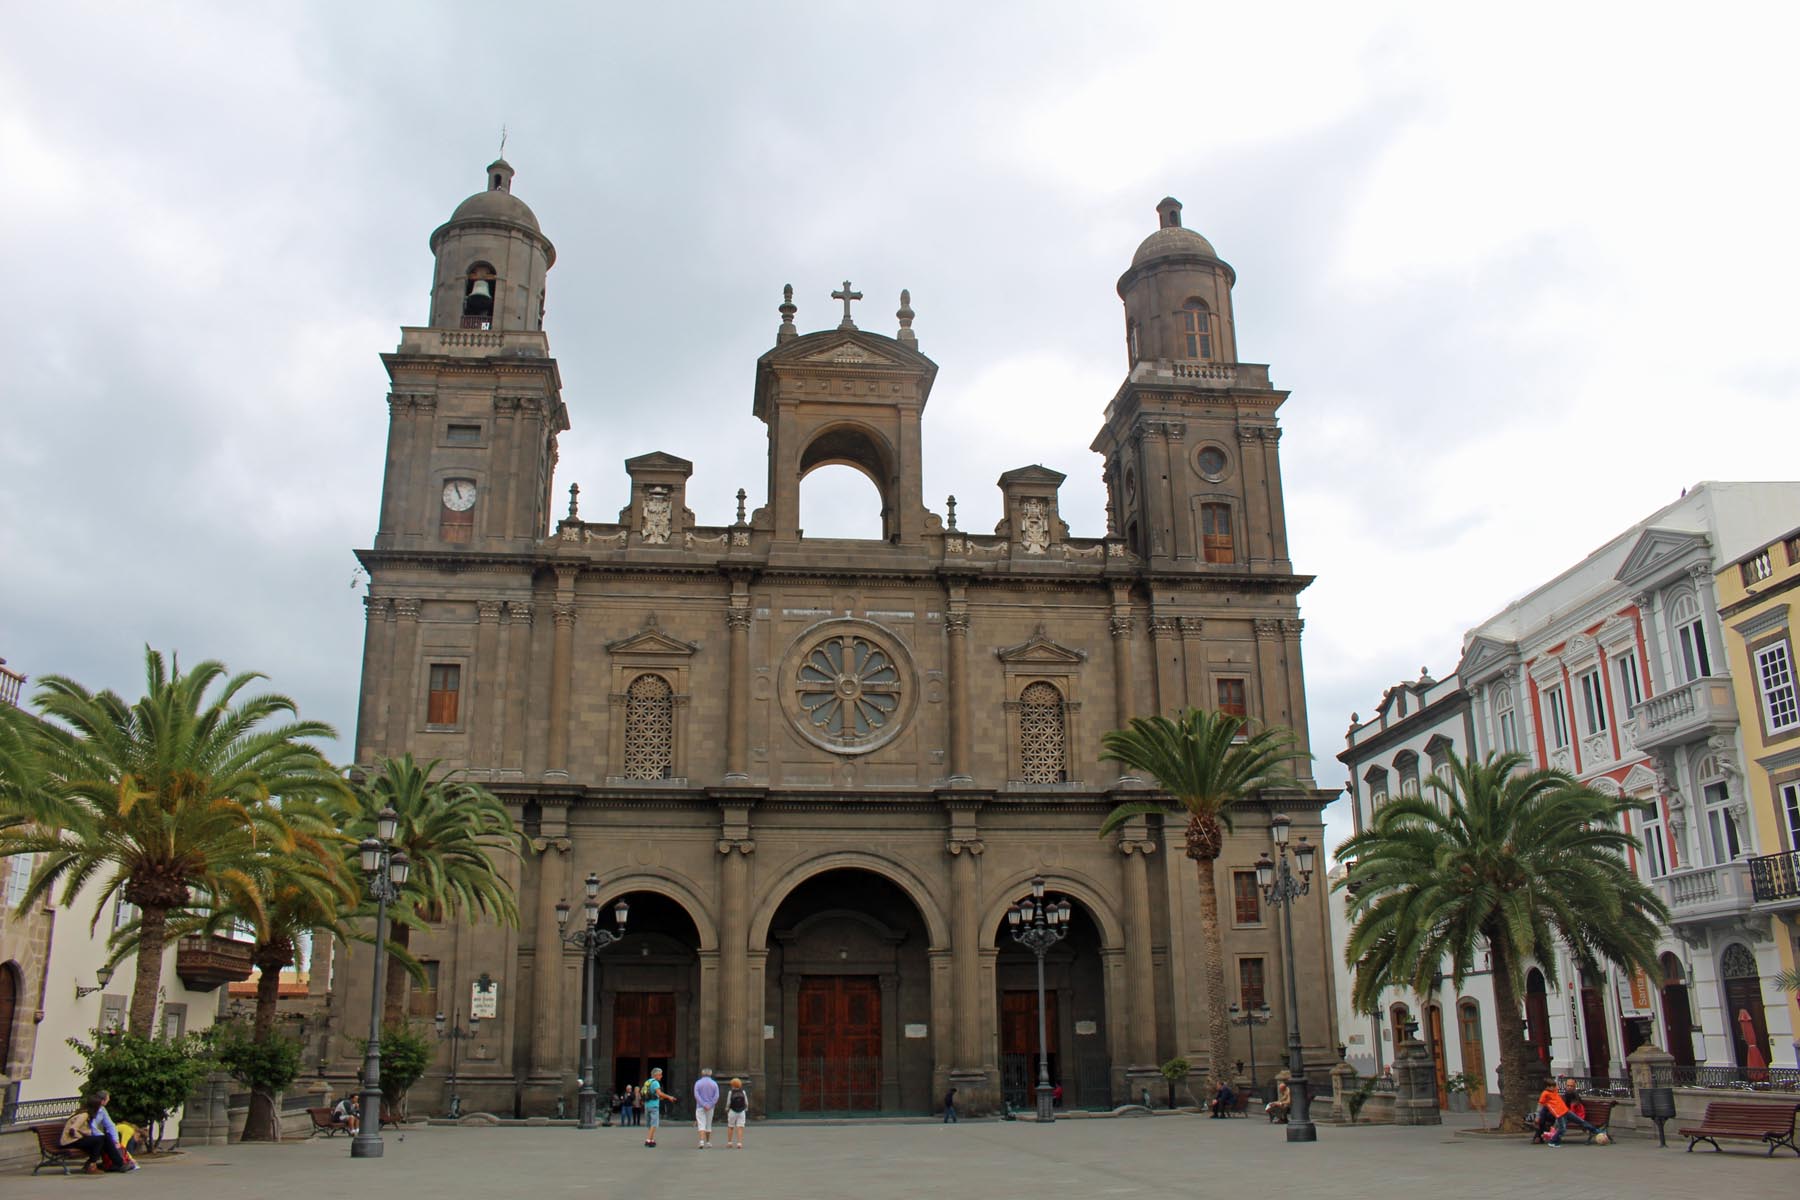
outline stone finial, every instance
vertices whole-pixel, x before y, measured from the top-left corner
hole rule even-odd
[[[953,494],[948,496],[946,504],[947,512],[947,531],[957,531],[956,514],[957,500]]]
[[[910,291],[903,288],[900,298],[900,307],[897,311],[896,316],[899,322],[899,331],[896,339],[910,347],[917,348],[917,337],[911,328],[915,315],[910,303]]]
[[[1165,197],[1157,206],[1157,211],[1159,215],[1159,228],[1180,228],[1182,224],[1181,214],[1183,206],[1180,201],[1172,197]]]
[[[574,522],[578,517],[578,506],[579,484],[572,482],[569,489],[569,503],[567,521]]]
[[[741,525],[746,524],[746,508],[747,494],[745,489],[739,488],[736,494],[736,524]]]
[[[778,330],[777,341],[782,343],[799,335],[793,321],[798,308],[793,304],[793,288],[790,283],[783,287],[783,302],[778,308],[782,323]]]

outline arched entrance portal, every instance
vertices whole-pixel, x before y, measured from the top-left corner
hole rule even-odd
[[[621,895],[630,905],[626,938],[598,955],[595,1004],[597,1084],[616,1093],[628,1085],[644,1083],[652,1069],[660,1066],[681,1091],[689,1085],[700,1068],[699,989],[699,931],[689,914],[675,899],[653,892],[629,891]],[[620,894],[603,895],[602,913],[609,917]]]
[[[1546,978],[1540,969],[1532,967],[1526,975],[1526,1031],[1528,1044],[1544,1069],[1549,1070],[1553,1055],[1553,1037],[1549,1015]]]
[[[1664,953],[1661,957],[1663,979],[1662,992],[1666,1046],[1677,1065],[1691,1067],[1695,1065],[1692,1037],[1693,1025],[1688,988],[1682,963],[1674,953]]]
[[[1770,1061],[1770,1048],[1757,965],[1753,953],[1740,942],[1726,946],[1720,960],[1726,1004],[1726,1022],[1732,1039],[1736,1065],[1746,1069],[1766,1067]],[[1752,1063],[1751,1048],[1756,1050],[1761,1063]]]
[[[765,1005],[764,1060],[770,1109],[777,1114],[926,1112],[931,1106],[933,1054],[928,930],[919,908],[897,884],[870,871],[848,868],[828,870],[797,885],[780,903],[768,925]]]
[[[1045,1027],[1051,1084],[1062,1086],[1064,1108],[1110,1108],[1114,1102],[1106,1020],[1102,938],[1096,922],[1081,902],[1071,897],[1069,932],[1045,957]],[[1033,1110],[1038,1073],[1037,961],[1035,955],[1012,937],[1004,920],[995,934],[999,1056],[1003,1099],[1015,1109]],[[1059,895],[1052,884],[1050,895]]]

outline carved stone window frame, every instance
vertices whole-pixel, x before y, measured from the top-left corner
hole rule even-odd
[[[465,733],[469,729],[472,708],[475,700],[475,658],[473,652],[463,646],[426,646],[419,651],[415,671],[418,691],[414,699],[416,733],[436,735]],[[449,723],[430,723],[430,672],[434,666],[455,666],[459,668],[459,680],[456,721]]]
[[[1018,789],[1074,789],[1082,787],[1080,767],[1087,761],[1081,721],[1082,697],[1080,684],[1087,657],[1087,652],[1056,643],[1041,626],[1027,642],[995,651],[1004,676],[1008,788]],[[1065,781],[1058,783],[1027,782],[1023,777],[1021,712],[1024,689],[1036,683],[1048,683],[1061,693],[1064,707]]]
[[[692,660],[700,645],[680,640],[658,629],[653,619],[643,630],[605,645],[610,660],[609,723],[605,779],[608,785],[635,787],[658,786],[686,786],[688,774],[687,752]],[[670,753],[671,778],[651,780],[627,779],[621,773],[624,764],[628,691],[633,681],[645,674],[657,676],[669,685],[673,710]]]

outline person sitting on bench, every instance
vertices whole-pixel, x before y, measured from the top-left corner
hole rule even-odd
[[[1292,1102],[1291,1091],[1287,1080],[1278,1081],[1277,1096],[1264,1107],[1270,1122],[1287,1123]]]
[[[1221,1118],[1229,1116],[1236,1104],[1237,1098],[1235,1092],[1228,1081],[1221,1080],[1218,1090],[1210,1103],[1210,1113],[1213,1118]]]

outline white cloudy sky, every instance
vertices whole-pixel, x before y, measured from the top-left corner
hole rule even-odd
[[[911,288],[922,348],[942,365],[926,428],[928,496],[957,493],[966,529],[998,519],[997,475],[1034,460],[1068,472],[1063,511],[1079,535],[1103,531],[1098,460],[1085,449],[1125,365],[1116,279],[1168,193],[1236,268],[1240,350],[1291,391],[1283,447],[1294,560],[1319,580],[1304,597],[1311,716],[1321,780],[1336,781],[1345,718],[1424,663],[1448,670],[1462,630],[1700,478],[1793,478],[1800,316],[1794,6],[1018,4],[571,6],[478,4],[101,5],[10,5],[0,46],[0,261],[11,297],[0,330],[0,651],[16,669],[135,689],[144,642],[266,670],[313,715],[351,731],[362,622],[350,551],[373,536],[386,415],[380,353],[425,316],[430,232],[481,179],[505,123],[517,187],[558,247],[547,322],[573,416],[560,483],[579,480],[591,515],[623,503],[622,458],[660,448],[694,460],[693,503],[702,522],[726,522],[739,485],[761,496],[763,429],[750,414],[753,361],[772,338],[781,284],[795,284],[803,328],[835,322],[828,292],[848,275],[866,293],[863,326],[890,332],[899,289]],[[868,505],[819,487],[809,530]]]

